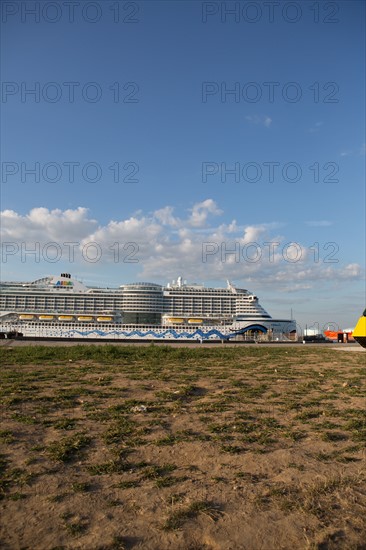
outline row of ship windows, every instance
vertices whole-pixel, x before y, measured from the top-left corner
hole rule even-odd
[[[87,324],[85,323],[72,324],[60,323],[28,323],[28,326],[38,331],[51,328],[55,330],[57,329],[84,330],[90,329],[95,330],[109,330],[113,329],[116,330],[121,327],[121,324],[115,324],[111,323],[107,325],[97,324],[92,322]],[[193,331],[197,329],[197,326],[183,325],[160,325],[151,323],[150,325],[134,324],[125,324],[124,327],[128,327],[129,330],[140,330],[138,331],[153,329],[168,330],[174,328],[178,328]]]
[[[111,324],[106,325],[102,325],[98,323],[98,325],[92,323],[88,324],[60,324],[62,323],[57,324],[53,323],[41,324],[40,323],[34,324],[28,324],[36,329],[41,330],[47,328],[60,329],[60,328],[64,329],[66,328],[70,330],[85,330],[85,329],[97,326],[99,330],[103,330],[112,329],[110,328],[117,325]]]
[[[162,302],[173,302],[196,301],[215,301],[219,302],[226,301],[226,302],[249,301],[246,299],[242,299],[238,300],[233,297],[225,297],[227,298],[211,296],[192,296],[170,297],[160,298],[153,296],[137,296],[109,297],[100,298],[88,296],[47,296],[43,295],[39,296],[11,296],[2,294],[1,299],[3,301],[11,301],[15,300],[30,301],[48,300],[53,301],[76,301],[80,300],[91,301],[112,301],[116,302],[131,301],[133,302],[138,301],[151,301],[159,303]]]
[[[252,308],[200,308],[196,307],[193,309],[188,307],[182,308],[177,308],[169,310],[163,310],[157,311],[155,308],[150,310],[145,307],[136,307],[130,310],[127,308],[118,311],[128,313],[152,313],[169,315],[173,316],[182,315],[192,315],[194,311],[194,315],[221,314],[240,314],[261,315],[266,314],[265,310],[260,310]],[[75,307],[68,309],[48,307],[44,309],[50,312],[68,312],[72,311],[74,313],[94,313],[102,310],[89,307]],[[23,307],[19,309],[25,312],[29,311],[30,312],[35,309],[31,307]],[[112,311],[107,308],[104,308],[103,311]]]
[[[99,303],[93,303],[83,300],[79,300],[68,302],[63,302],[52,300],[41,300],[36,302],[32,301],[17,300],[0,303],[0,309],[15,308],[29,308],[42,307],[48,309],[79,309],[91,311],[97,309],[112,309],[129,311],[130,307],[134,311],[152,311],[150,310],[172,313],[176,311],[204,310],[223,311],[263,311],[260,305],[227,303],[208,301],[193,301],[195,302],[187,301],[183,303],[175,303],[163,304],[161,308],[155,303],[140,302],[138,303],[133,302],[117,304],[113,301],[103,301]]]
[[[235,303],[239,301],[231,298],[223,299],[215,297],[193,297],[171,298],[159,300],[154,297],[125,297],[117,299],[109,298],[74,297],[41,296],[37,297],[23,296],[3,296],[0,297],[2,303],[17,301],[29,301],[33,302],[44,301],[71,302],[79,301],[96,302],[113,302],[118,303],[129,302],[133,303],[143,301],[143,302],[164,303],[181,303],[190,301],[199,302]],[[248,300],[239,300],[242,302]]]
[[[117,309],[123,309],[127,307],[154,307],[158,309],[174,309],[178,307],[210,307],[233,308],[238,304],[232,303],[226,303],[210,301],[186,301],[183,303],[177,302],[161,304],[158,304],[154,302],[130,302],[126,301],[121,303],[117,303],[113,301],[89,302],[90,301],[79,300],[68,302],[52,300],[27,301],[21,300],[17,300],[13,301],[9,301],[0,304],[0,308],[5,309],[6,307],[23,306],[41,306],[60,307],[75,307],[82,305],[85,307],[111,307]]]
[[[147,307],[159,309],[163,309],[163,304],[152,302],[122,302],[118,303],[111,301],[92,302],[80,300],[69,302],[48,300],[30,301],[17,300],[15,301],[9,301],[0,303],[0,308],[5,309],[8,307],[20,307],[24,306],[43,307],[50,307],[71,308],[80,306],[92,308],[102,308],[123,309],[127,307]]]
[[[219,298],[200,297],[187,297],[179,299],[174,298],[167,300],[157,300],[152,297],[144,297],[142,300],[141,297],[132,298],[126,297],[118,300],[110,298],[91,298],[75,297],[71,298],[51,296],[40,296],[36,298],[28,296],[2,296],[0,302],[3,304],[9,302],[65,302],[69,303],[78,302],[103,303],[104,302],[117,303],[115,304],[127,302],[131,303],[142,302],[148,302],[156,304],[165,303],[182,303],[186,302],[205,303],[209,303],[213,302],[220,303],[236,303],[238,300],[229,299],[223,300]]]
[[[1,296],[1,303],[11,302],[18,301],[26,302],[30,301],[31,302],[48,301],[67,302],[84,301],[95,302],[93,301],[101,302],[106,301],[113,302],[116,300],[110,299],[93,299],[81,297],[64,297],[60,298],[58,297],[42,296],[36,297],[14,296],[11,297],[7,296]]]
[[[173,315],[179,312],[189,312],[193,311],[200,312],[224,312],[228,313],[233,312],[253,313],[264,312],[263,308],[253,307],[232,307],[223,305],[209,304],[185,304],[183,307],[177,304],[166,308],[158,308],[145,304],[125,305],[119,308],[114,304],[104,304],[101,306],[81,303],[66,305],[45,303],[47,304],[37,304],[37,308],[42,308],[55,311],[88,311],[113,310],[130,312],[134,312],[138,311],[143,312],[151,312],[171,314]],[[30,310],[35,309],[36,306],[31,304],[18,304],[14,307],[9,304],[1,309],[12,309]]]

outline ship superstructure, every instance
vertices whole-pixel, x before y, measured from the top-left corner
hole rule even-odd
[[[182,283],[182,279],[179,277],[176,282],[174,281],[163,290],[164,296],[164,305],[165,319],[169,320],[169,317],[180,317],[186,320],[193,316],[202,318],[203,321],[207,319],[221,321],[235,321],[244,320],[250,318],[271,319],[270,315],[259,305],[258,298],[246,290],[237,288],[227,280],[227,288],[207,288],[203,285]]]
[[[46,277],[30,283],[2,283],[0,290],[0,318],[2,325],[12,326],[21,332],[29,332],[29,326],[35,332],[54,336],[67,334],[74,338],[78,332],[82,335],[89,333],[100,337],[102,333],[106,332],[116,338],[118,333],[122,334],[121,338],[130,337],[125,334],[135,333],[142,338],[163,338],[162,334],[173,335],[173,339],[191,339],[196,332],[201,339],[212,330],[217,332],[219,338],[232,338],[249,331],[264,334],[269,332],[286,337],[294,337],[296,326],[293,320],[274,320],[260,305],[257,296],[244,289],[237,288],[228,281],[226,288],[209,288],[201,284],[186,284],[181,277],[165,286],[147,282],[125,284],[117,288],[89,288],[65,272],[59,276]]]

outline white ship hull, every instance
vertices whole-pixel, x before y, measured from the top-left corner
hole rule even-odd
[[[269,322],[267,319],[234,323],[230,325],[197,326],[187,325],[181,326],[154,325],[148,326],[134,325],[112,324],[105,328],[101,328],[98,324],[92,323],[75,325],[55,324],[51,326],[47,323],[38,322],[28,323],[4,323],[0,325],[0,332],[4,337],[8,337],[12,334],[35,339],[62,339],[103,340],[122,340],[193,341],[230,340],[243,340],[250,337],[267,334],[273,340],[279,339],[284,340],[290,339],[296,328],[294,321],[284,320],[277,321],[272,319]]]

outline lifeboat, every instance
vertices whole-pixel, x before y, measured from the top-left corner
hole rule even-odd
[[[110,322],[114,319],[112,317],[108,316],[99,316],[101,317],[97,317],[97,321],[100,322]]]
[[[89,322],[89,321],[93,321],[93,317],[91,316],[79,316],[78,319],[78,321]]]
[[[54,316],[52,315],[39,315],[39,320],[44,321],[49,321],[54,319]]]
[[[184,322],[184,319],[180,318],[168,318],[168,322],[175,324],[180,324]]]
[[[359,319],[355,328],[353,332],[353,337],[362,347],[366,348],[366,308],[362,315]]]
[[[188,322],[190,324],[202,324],[203,322],[203,320],[201,319],[189,319]]]
[[[61,315],[57,318],[61,321],[72,321],[74,319],[73,316],[67,315]]]
[[[34,319],[34,315],[30,314],[20,314],[19,317],[20,320],[30,320]]]

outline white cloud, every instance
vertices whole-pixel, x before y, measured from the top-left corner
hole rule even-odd
[[[346,279],[353,278],[357,278],[361,276],[362,274],[362,270],[360,265],[356,263],[352,263],[347,265],[340,270],[340,274],[342,278]]]
[[[100,261],[106,269],[116,261],[116,246],[123,252],[132,247],[135,252],[134,259],[138,260],[133,266],[136,278],[166,282],[181,273],[187,280],[214,281],[230,279],[239,282],[272,285],[279,291],[299,290],[317,286],[319,282],[354,280],[361,279],[364,272],[358,264],[324,263],[326,258],[318,257],[303,243],[289,244],[289,238],[277,233],[280,223],[248,224],[234,220],[216,225],[210,222],[223,213],[211,198],[193,205],[185,216],[175,217],[173,206],[166,206],[146,216],[141,212],[122,220],[112,220],[103,226],[91,217],[87,209],[81,207],[74,210],[49,210],[45,208],[34,208],[26,216],[10,210],[1,213],[1,238],[6,243],[14,243],[13,251],[23,243],[31,250],[35,242],[43,245],[51,241],[59,243],[63,253],[62,260],[67,263],[64,242],[78,242],[76,264],[92,271],[96,265],[92,263],[86,265],[81,253],[89,243],[94,242],[103,252]],[[306,222],[316,227],[326,226],[332,222],[324,221]],[[47,265],[45,273],[49,272],[51,266]],[[71,266],[69,270],[75,272],[75,266]],[[27,261],[35,261],[31,256]]]
[[[172,226],[173,227],[177,227],[180,223],[180,219],[173,217],[174,207],[170,206],[165,207],[154,212],[154,217],[158,220],[156,221],[161,222],[162,225]]]
[[[358,155],[364,156],[366,153],[366,144],[364,141],[356,151],[351,149],[345,149],[341,151],[340,156],[342,157]]]
[[[206,199],[205,201],[195,204],[191,210],[191,214],[188,220],[189,225],[196,227],[202,227],[206,224],[209,214],[215,215],[219,215],[223,212],[217,207],[216,202],[211,199]]]
[[[324,123],[322,122],[324,121],[317,121],[313,126],[309,128],[309,132],[311,133],[315,133],[319,132]]]
[[[131,241],[145,242],[148,243],[156,239],[162,230],[162,226],[150,219],[132,217],[122,221],[110,221],[107,226],[101,227],[83,239],[82,238],[82,243],[93,241],[97,242],[102,246],[107,246],[107,243],[116,242],[125,243]]]
[[[244,118],[249,122],[258,125],[262,125],[268,128],[270,127],[272,123],[272,119],[267,115],[262,115],[255,114],[251,115],[248,115]]]
[[[11,210],[6,210],[1,213],[1,239],[6,241],[10,239],[15,240],[34,240],[38,242],[44,242],[45,238],[49,241],[53,240],[58,241],[61,235],[64,241],[78,239],[86,237],[93,229],[97,227],[97,221],[93,219],[88,219],[88,209],[81,207],[74,210],[68,209],[64,211],[59,209],[49,210],[43,207],[33,208],[27,215],[23,216]]]

